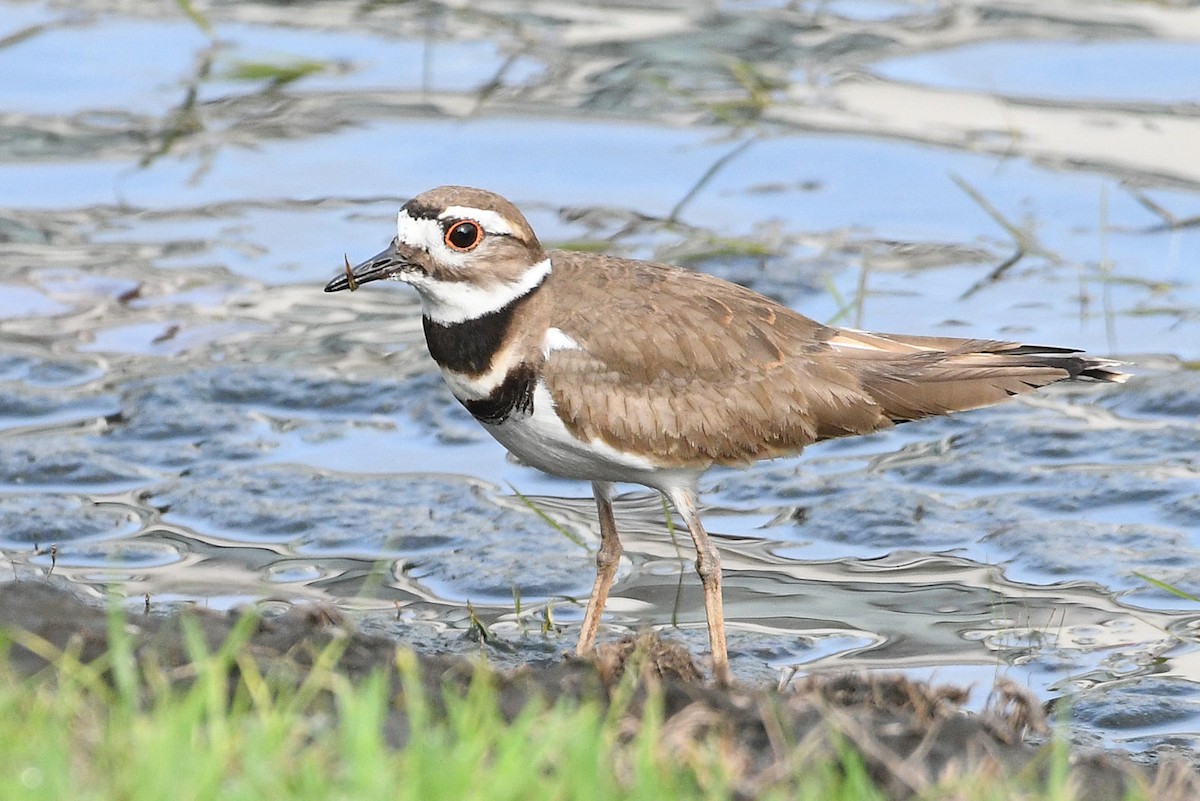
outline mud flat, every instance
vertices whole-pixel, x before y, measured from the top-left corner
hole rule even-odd
[[[626,699],[624,726],[636,731],[651,698],[662,706],[661,742],[665,749],[685,749],[718,737],[727,769],[733,765],[737,794],[750,799],[807,763],[834,762],[847,744],[860,754],[871,776],[890,798],[913,798],[947,777],[977,775],[1037,777],[1050,769],[1050,733],[1043,710],[1031,695],[1012,684],[998,683],[982,713],[965,712],[966,690],[911,681],[906,678],[847,673],[810,677],[784,693],[736,687],[724,691],[709,684],[686,649],[670,640],[647,633],[603,648],[594,662],[565,657],[559,664],[497,673],[492,677],[500,710],[514,718],[531,700],[612,702],[628,668],[640,671],[631,700]],[[263,672],[301,682],[319,654],[337,639],[344,648],[336,670],[353,680],[384,670],[400,690],[395,641],[355,631],[351,622],[329,606],[314,604],[259,621],[243,646]],[[22,580],[0,585],[0,630],[28,632],[87,663],[108,651],[110,620],[104,607],[51,580]],[[1078,752],[1071,755],[1071,781],[1081,798],[1119,800],[1135,789],[1154,799],[1191,799],[1200,795],[1200,775],[1178,762],[1149,768],[1118,752]],[[164,616],[151,613],[127,615],[124,628],[139,664],[153,663],[164,674],[188,681],[186,627],[201,632],[213,651],[230,636],[239,615],[191,608]],[[414,654],[426,699],[438,710],[449,693],[465,693],[481,663],[464,657]],[[20,645],[12,645],[7,659],[18,674],[53,676],[44,657]],[[383,725],[389,744],[402,749],[408,738],[408,721],[397,691]]]

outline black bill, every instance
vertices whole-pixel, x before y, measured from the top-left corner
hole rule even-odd
[[[344,274],[337,276],[324,287],[324,292],[334,292],[348,289],[352,291],[356,290],[360,284],[387,278],[407,263],[400,256],[397,250],[395,239],[389,246],[379,253],[351,268],[347,257]]]

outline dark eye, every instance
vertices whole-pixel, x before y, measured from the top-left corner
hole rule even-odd
[[[458,251],[468,251],[477,246],[482,239],[482,229],[477,223],[469,220],[455,222],[445,233],[445,242],[451,248]]]

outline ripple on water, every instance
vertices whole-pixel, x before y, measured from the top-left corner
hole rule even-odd
[[[1029,471],[1047,488],[1043,491],[1032,490],[1012,497],[1016,503],[1043,511],[1078,515],[1087,514],[1115,522],[1127,522],[1117,519],[1118,512],[1111,508],[1125,504],[1139,507],[1143,518],[1150,517],[1150,511],[1195,484],[1194,478],[1172,475],[1155,467],[1141,469],[1137,466],[1095,464],[1035,469]]]
[[[122,393],[120,421],[111,428],[108,436],[115,440],[150,441],[209,438],[242,432],[251,425],[244,410],[213,403],[210,395],[213,371],[205,370],[132,381],[125,385]]]
[[[256,366],[231,365],[129,382],[122,397],[123,425],[113,435],[130,439],[156,439],[206,437],[242,431],[249,425],[247,412],[258,411],[281,415],[339,414],[348,416],[389,415],[413,400],[413,390],[397,379],[355,379],[342,376]]]
[[[798,520],[794,527],[796,537],[867,546],[876,551],[903,549],[935,549],[955,546],[973,541],[985,524],[975,504],[969,498],[959,502],[917,489],[884,481],[875,484],[865,483],[848,486],[841,482],[830,482],[828,489],[813,496],[812,503],[792,516]],[[778,527],[772,527],[772,535],[779,536]]]
[[[119,540],[60,544],[52,563],[61,568],[101,568],[128,571],[135,571],[167,566],[181,562],[185,556],[181,546],[168,540],[127,539]],[[42,552],[31,561],[47,568],[51,567],[52,560],[50,554]],[[100,581],[108,580],[112,577],[105,575]]]
[[[119,409],[117,400],[110,396],[76,398],[65,396],[61,391],[55,392],[38,391],[19,386],[0,387],[0,428],[9,428],[33,425],[45,425],[114,415]]]
[[[96,504],[78,496],[49,494],[23,495],[0,493],[0,546],[22,551],[33,547],[75,542],[100,538],[108,539],[127,536],[139,529],[139,521],[129,511]]]
[[[206,395],[212,402],[237,406],[267,408],[290,411],[333,412],[351,415],[384,415],[393,413],[400,409],[406,396],[397,380],[357,379],[331,374],[317,374],[282,370],[263,367],[237,370],[223,369],[200,374],[196,378],[207,387]]]
[[[1114,396],[1107,406],[1116,412],[1153,418],[1170,417],[1184,418],[1194,429],[1200,419],[1200,371],[1190,370],[1132,378],[1123,388],[1122,392]]]
[[[400,391],[409,399],[408,411],[412,418],[420,421],[422,426],[434,432],[438,442],[451,445],[470,444],[491,440],[482,428],[449,393],[440,374],[430,372],[416,376],[405,382]]]
[[[1054,521],[1051,526],[1033,521],[1019,525],[1006,526],[986,536],[983,540],[1016,555],[1007,572],[1013,579],[1024,580],[1029,572],[1040,579],[1098,581],[1113,589],[1144,588],[1144,582],[1135,576],[1135,572],[1148,573],[1185,591],[1200,593],[1200,579],[1195,575],[1194,567],[1200,559],[1200,548],[1189,542],[1185,533],[1172,528],[1066,519]]]
[[[409,397],[393,379],[357,380],[264,367],[227,366],[131,381],[122,393],[120,417],[105,434],[122,455],[134,461],[158,466],[183,467],[203,462],[238,461],[259,456],[279,445],[278,433],[272,426],[306,425],[321,415],[335,414],[357,416],[390,414]],[[164,441],[172,441],[172,447],[161,447]]]
[[[34,386],[49,387],[72,387],[81,385],[99,377],[102,373],[100,366],[91,361],[71,361],[60,359],[45,359],[19,354],[0,354],[0,380],[17,381]]]
[[[311,583],[333,573],[311,563],[306,563],[295,560],[290,560],[275,563],[269,566],[266,571],[267,580],[276,583]]]
[[[0,440],[0,485],[72,488],[86,486],[91,490],[128,488],[145,480],[147,473],[136,465],[102,452],[86,438],[66,435],[51,435]]]
[[[490,501],[482,483],[463,478],[422,475],[376,475],[367,477],[332,474],[297,465],[246,465],[207,466],[157,489],[151,501],[165,510],[163,518],[203,534],[238,542],[253,541],[281,543],[296,554],[315,559],[352,555],[376,559],[396,559],[407,579],[421,583],[441,597],[460,600],[511,602],[515,585],[526,598],[587,593],[592,575],[591,558],[531,511]]]
[[[1030,467],[1086,462],[1107,456],[1106,444],[1113,439],[1055,412],[1039,410],[1034,414],[1012,415],[1010,410],[995,409],[984,412],[972,412],[975,426],[947,437],[911,444],[896,452],[878,457],[872,462],[872,469],[903,481],[959,489],[993,491],[1003,488],[1045,487],[1045,477]]]
[[[1200,536],[1200,493],[1196,493],[1177,498],[1163,509],[1164,517],[1169,520],[1191,527],[1197,536]]]
[[[48,359],[17,353],[0,353],[0,428],[49,424],[114,414],[118,408],[117,400],[110,395],[90,396],[83,390],[68,392],[101,376],[103,370],[94,362],[86,359],[76,362],[63,359]]]

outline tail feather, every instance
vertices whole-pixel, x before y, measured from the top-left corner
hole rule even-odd
[[[830,340],[844,359],[855,364],[864,388],[894,423],[990,405],[1061,380],[1082,379],[1103,382],[1123,382],[1128,376],[1117,369],[1118,362],[1089,356],[1074,349],[995,341],[871,334],[843,331]]]
[[[1037,359],[1046,365],[1060,368],[1068,372],[1068,379],[1084,379],[1109,383],[1123,383],[1128,379],[1128,375],[1116,369],[1122,362],[1108,359],[1092,357],[1076,349],[1028,345],[1014,345],[1001,353],[1006,356],[1026,356]]]

